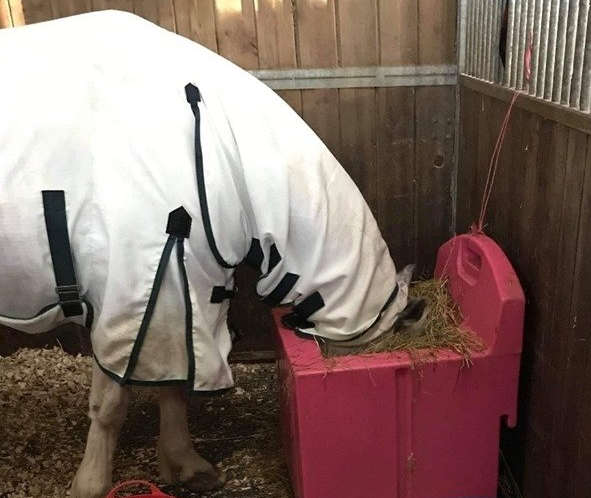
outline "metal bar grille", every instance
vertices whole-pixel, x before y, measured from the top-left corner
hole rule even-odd
[[[577,32],[574,54],[573,69],[573,74],[571,84],[570,103],[572,107],[578,108],[580,103],[582,78],[586,44],[587,44],[587,29],[589,17],[590,0],[582,0],[580,4],[578,19]]]
[[[533,33],[535,17],[536,0],[528,0],[528,11],[527,23],[525,31],[525,36],[523,40],[524,47],[533,44]],[[523,77],[521,80],[521,89],[523,90],[527,89],[525,80]],[[531,74],[530,77],[531,80]]]
[[[543,13],[543,6],[544,0],[536,0],[534,3],[534,17],[532,39],[532,46],[540,47],[541,41],[541,32]],[[538,82],[538,70],[540,62],[540,51],[538,50],[532,52],[530,89],[532,94],[536,93]]]
[[[506,40],[505,59],[504,82],[505,86],[510,86],[511,82],[510,78],[513,70],[513,57],[514,35],[513,24],[514,26],[516,15],[516,7],[514,2],[510,2],[508,6],[506,7],[508,11],[508,20],[506,28]],[[471,75],[480,77],[475,74]]]
[[[544,99],[549,100],[551,99],[554,81],[553,74],[554,74],[555,60],[557,48],[558,22],[559,21],[558,14],[559,5],[557,1],[553,0],[552,3],[550,13],[547,52],[545,55],[546,59],[546,66],[545,85],[543,95]]]
[[[568,105],[570,102],[570,97],[574,67],[574,53],[577,36],[578,20],[580,3],[578,1],[571,4],[569,7],[568,17],[565,36],[565,50],[562,80],[562,91],[560,95],[560,103]]]
[[[544,0],[542,19],[541,23],[540,44],[536,47],[538,48],[537,52],[539,59],[539,64],[537,70],[537,76],[538,82],[535,95],[543,99],[546,76],[546,67],[547,59],[546,55],[548,50],[550,23],[551,4]]]
[[[490,83],[500,84],[548,101],[588,113],[591,109],[591,0],[471,0],[467,4],[465,35],[465,56],[462,73]],[[500,43],[505,42],[504,65],[501,60]],[[527,72],[526,62],[527,54],[531,55],[530,62],[531,73]],[[503,41],[501,35],[503,22],[506,22],[506,33]]]
[[[520,39],[520,31],[522,20],[522,13],[523,1],[515,1],[515,10],[514,14],[513,25],[509,25],[508,28],[513,32],[512,55],[512,67],[510,83],[511,87],[517,87],[517,77],[521,60],[520,55],[521,42]]]

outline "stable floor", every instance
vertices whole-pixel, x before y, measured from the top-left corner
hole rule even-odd
[[[89,422],[86,415],[91,373],[91,359],[84,357],[75,358],[59,350],[24,350],[0,360],[0,498],[64,498],[83,454]],[[281,454],[279,427],[278,396],[274,364],[235,364],[233,368],[237,387],[229,393],[211,398],[193,397],[190,402],[190,431],[201,454],[225,470],[228,480],[224,489],[203,496],[182,488],[161,486],[164,491],[178,498],[205,496],[213,498],[288,498],[292,496],[285,466]],[[114,480],[147,479],[160,485],[155,447],[158,433],[158,411],[153,389],[137,388],[134,392],[128,418],[121,436],[115,459]]]

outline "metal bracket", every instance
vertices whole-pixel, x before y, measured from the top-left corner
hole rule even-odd
[[[435,65],[433,66],[391,66],[305,69],[271,70],[251,70],[251,74],[275,90],[298,90],[328,88],[367,88],[390,87],[427,86],[456,85],[457,81],[457,65]]]

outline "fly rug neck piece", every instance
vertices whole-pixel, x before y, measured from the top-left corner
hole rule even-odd
[[[124,420],[129,385],[160,385],[161,429],[159,460],[163,479],[169,482],[182,482],[198,490],[213,489],[224,481],[219,472],[197,454],[191,443],[186,420],[186,393],[209,393],[230,388],[234,382],[227,360],[233,341],[227,322],[229,299],[234,296],[233,269],[243,261],[261,271],[256,291],[269,306],[292,305],[284,322],[296,332],[340,344],[360,344],[390,329],[407,304],[408,276],[399,277],[370,210],[355,185],[321,141],[278,95],[246,72],[203,47],[130,14],[112,11],[87,14],[0,32],[0,47],[5,74],[0,80],[0,306],[1,324],[30,333],[44,332],[70,320],[90,327],[95,363],[90,404],[91,425],[85,456],[73,485],[72,497],[102,497],[111,487],[111,463],[118,432]]]

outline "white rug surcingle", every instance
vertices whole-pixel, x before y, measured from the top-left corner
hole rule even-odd
[[[300,332],[335,340],[355,339],[374,324],[388,305],[402,311],[406,303],[406,289],[397,292],[395,268],[373,217],[356,186],[320,140],[280,97],[252,76],[202,46],[125,12],[99,12],[0,32],[0,250],[0,323],[32,333],[48,330],[65,321],[91,322],[94,354],[104,371],[120,382],[189,383],[195,392],[230,388],[233,379],[226,360],[232,343],[227,324],[228,299],[233,293],[233,267],[245,260],[262,272],[256,291],[271,305],[294,304],[289,323]],[[70,315],[57,302],[56,285],[60,287],[62,301],[78,301],[78,294],[67,277],[67,253],[71,253],[81,303],[72,303],[79,313]],[[67,238],[58,226],[67,217]]]

